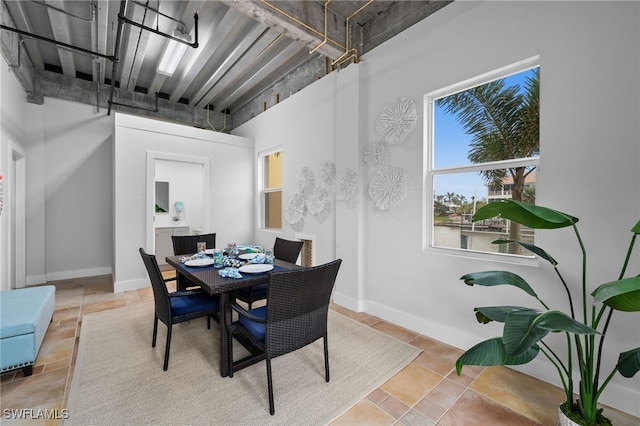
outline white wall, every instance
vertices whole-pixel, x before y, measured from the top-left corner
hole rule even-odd
[[[241,244],[254,242],[254,143],[249,139],[195,128],[116,113],[114,136],[114,236],[115,240],[114,255],[114,288],[116,292],[149,286],[149,282],[137,248],[143,247],[148,252],[154,252],[149,233],[153,233],[153,226],[147,227],[147,188],[154,188],[147,184],[147,164],[148,153],[208,160],[210,165],[209,182],[209,218],[205,217],[203,233],[215,232],[217,243],[222,246],[231,241]]]
[[[97,112],[93,106],[46,97],[43,105],[26,104],[27,120],[25,127],[27,143],[27,284],[35,284],[55,280],[111,273],[113,245],[112,208],[112,138],[113,116],[107,116],[104,110]]]
[[[281,145],[283,156],[283,206],[285,211],[289,200],[298,190],[298,174],[303,166],[312,168],[317,186],[323,187],[328,190],[328,186],[321,180],[320,171],[325,161],[335,161],[335,111],[338,106],[336,102],[336,75],[329,75],[318,82],[304,89],[305,96],[293,96],[271,108],[238,128],[232,133],[254,139],[256,157],[262,152]],[[324,222],[309,214],[304,218],[304,228],[299,233],[315,238],[316,263],[321,264],[333,259],[335,255],[335,196],[331,196],[331,212]],[[297,231],[283,219],[283,227],[281,231],[257,229],[256,242],[265,247],[273,247],[276,236],[287,239],[296,240]],[[260,207],[260,194],[255,193],[255,206]],[[257,212],[253,226],[258,228],[260,216]],[[257,176],[253,186],[258,187]]]
[[[25,112],[24,108],[25,96],[24,90],[14,75],[9,71],[9,67],[3,57],[0,61],[0,173],[3,177],[3,191],[4,207],[0,216],[0,291],[14,288],[15,284],[10,279],[10,262],[14,258],[9,246],[10,234],[14,231],[10,225],[12,221],[11,213],[13,197],[10,173],[13,150],[25,151],[25,137],[24,133],[25,123]]]
[[[516,303],[531,305],[530,301],[513,290],[467,287],[458,279],[466,272],[507,267],[536,285],[541,297],[565,310],[563,291],[545,264],[526,265],[460,256],[423,248],[424,189],[422,101],[424,94],[539,54],[541,66],[541,156],[536,193],[538,203],[578,216],[583,239],[590,252],[589,288],[616,278],[630,236],[629,229],[640,217],[640,123],[640,3],[632,2],[455,2],[363,56],[352,75],[329,75],[238,128],[234,133],[255,138],[257,151],[282,142],[285,154],[285,202],[295,190],[295,172],[300,165],[315,166],[335,152],[335,162],[353,165],[353,155],[378,138],[374,122],[387,103],[407,96],[417,102],[420,121],[405,143],[392,148],[391,163],[409,172],[409,193],[403,204],[388,212],[380,212],[368,196],[368,183],[374,171],[359,161],[363,195],[355,208],[339,206],[334,248],[330,237],[319,247],[323,261],[340,253],[349,280],[336,287],[335,300],[464,349],[499,332],[499,328],[476,324],[472,307]],[[550,251],[564,269],[574,294],[578,292],[580,257],[570,230],[538,232],[537,243]],[[611,370],[619,352],[640,346],[638,314],[617,314],[608,337],[604,369]],[[625,379],[617,375],[600,400],[639,416],[640,378]],[[521,368],[526,372],[558,384],[555,372],[541,359]],[[324,232],[309,219],[303,232]],[[346,93],[357,98],[352,110],[345,109]],[[636,255],[632,272],[640,272]],[[341,83],[352,78],[356,88]],[[292,229],[285,224],[284,235],[292,235]],[[346,257],[344,247],[349,247],[354,256]]]

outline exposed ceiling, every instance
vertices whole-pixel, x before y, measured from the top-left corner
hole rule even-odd
[[[176,0],[2,0],[2,54],[14,68],[34,103],[44,96],[53,96],[113,107],[125,108],[135,113],[137,108],[171,118],[168,110],[180,107],[215,114],[227,113],[237,125],[331,71],[357,61],[361,55],[448,4],[450,1],[417,1],[335,0],[331,1],[203,0],[180,1]],[[192,34],[192,45],[197,32],[197,48],[188,47],[172,76],[159,73],[158,66],[170,39],[160,34],[175,35],[174,30]],[[277,85],[282,94],[267,93]]]

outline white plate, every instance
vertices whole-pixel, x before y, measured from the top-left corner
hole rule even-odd
[[[273,269],[275,267],[271,264],[248,264],[250,265],[245,265],[239,268],[240,273],[241,272],[248,273],[260,273],[269,271]]]
[[[192,260],[186,261],[185,264],[186,266],[195,267],[209,266],[214,264],[214,260],[212,259],[194,259]]]
[[[261,254],[259,253],[246,253],[244,254],[240,254],[238,257],[243,260],[250,260],[254,258],[255,256]]]

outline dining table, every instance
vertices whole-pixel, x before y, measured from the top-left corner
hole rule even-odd
[[[271,271],[256,273],[241,273],[242,278],[222,277],[219,272],[222,268],[217,268],[213,265],[199,266],[188,266],[182,261],[186,256],[169,256],[164,260],[176,269],[177,274],[203,290],[210,295],[219,297],[220,314],[218,320],[219,324],[220,356],[220,374],[224,377],[229,375],[228,345],[232,344],[231,338],[225,325],[225,315],[229,315],[226,308],[233,291],[254,286],[268,283],[269,272],[275,272],[301,268],[299,265],[275,259]],[[264,359],[264,355],[246,342],[240,341],[253,356],[233,363],[233,370],[237,371]]]

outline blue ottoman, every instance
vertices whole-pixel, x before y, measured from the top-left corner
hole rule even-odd
[[[0,291],[0,368],[2,372],[22,367],[25,377],[31,375],[33,365],[55,310],[55,285],[42,286],[4,291]]]

